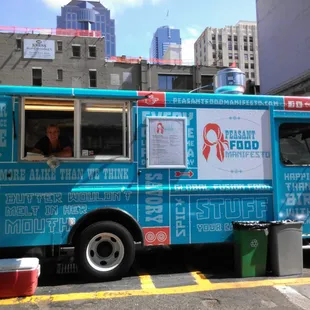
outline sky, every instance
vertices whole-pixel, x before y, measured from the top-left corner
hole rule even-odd
[[[153,34],[158,27],[165,25],[180,29],[182,42],[182,57],[185,62],[191,62],[194,58],[194,43],[199,36],[206,27],[223,27],[227,25],[234,25],[240,20],[256,21],[255,0],[138,0],[101,0],[101,3],[110,10],[116,24],[116,52],[118,56],[123,55],[130,57],[149,57],[149,50]],[[2,0],[0,14],[0,26],[13,26],[43,28],[56,28],[56,17],[60,12],[60,7],[70,2],[69,0]]]

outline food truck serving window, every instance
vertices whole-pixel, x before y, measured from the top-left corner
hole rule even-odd
[[[64,159],[95,160],[128,160],[130,157],[130,119],[129,114],[130,104],[124,101],[92,100],[40,99],[26,98],[23,101],[22,127],[21,158],[25,160],[46,160],[46,158],[53,155]]]

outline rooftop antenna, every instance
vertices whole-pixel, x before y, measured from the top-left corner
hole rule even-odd
[[[167,10],[166,15],[164,19],[165,23],[164,21],[164,24],[168,24],[167,25],[169,24],[165,22],[167,21],[168,21],[169,15],[169,10]]]
[[[169,9],[168,9],[166,14],[165,21],[168,21],[164,23],[167,25],[168,25],[168,34],[169,40],[171,38],[170,27],[169,22],[168,24],[169,14]]]

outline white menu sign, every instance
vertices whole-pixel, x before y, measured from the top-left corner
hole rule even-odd
[[[187,168],[187,136],[186,131],[187,123],[187,119],[182,117],[147,117],[146,122],[147,130],[146,128],[147,168]]]

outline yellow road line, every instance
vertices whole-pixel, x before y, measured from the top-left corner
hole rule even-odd
[[[140,281],[142,290],[156,289],[156,288],[152,280],[152,278],[148,273],[141,269],[140,268],[138,272],[136,269],[136,273],[138,274]]]
[[[207,284],[211,285],[211,282],[207,279],[206,278],[204,274],[203,274],[199,271],[193,271],[193,269],[191,266],[189,270],[192,276],[195,280],[198,285],[207,285]]]
[[[156,288],[152,280],[151,276],[147,274],[142,274],[144,275],[139,275],[140,280],[142,289],[143,290],[156,289]]]
[[[52,303],[61,302],[68,302],[76,300],[91,300],[102,299],[121,298],[139,296],[166,295],[194,293],[219,290],[249,288],[270,286],[279,285],[293,286],[310,284],[310,277],[306,278],[294,278],[284,279],[264,280],[237,282],[215,283],[211,283],[208,281],[201,283],[203,284],[178,287],[166,288],[151,288],[139,290],[109,291],[103,291],[83,293],[58,294],[50,295],[43,295],[28,297],[21,299],[17,298],[0,300],[0,306],[11,305],[26,304],[33,303],[37,304],[43,302],[48,302]]]
[[[310,277],[307,277],[303,278],[296,278],[276,279],[260,280],[252,281],[232,282],[212,283],[212,290],[222,290],[233,289],[244,288],[265,287],[279,285],[291,286],[298,285],[309,285],[310,283]]]

